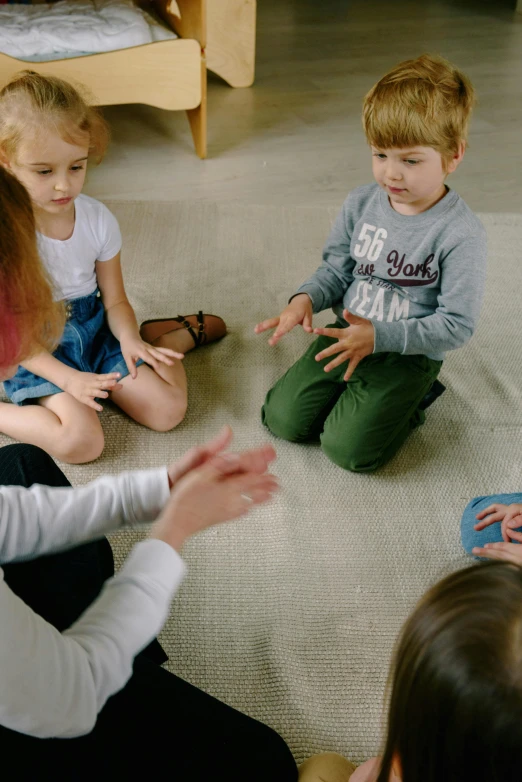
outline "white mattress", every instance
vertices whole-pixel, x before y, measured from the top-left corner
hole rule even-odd
[[[178,36],[127,0],[62,0],[53,4],[31,5],[16,4],[0,5],[0,51],[15,58],[30,61],[51,60],[116,50],[174,38]]]

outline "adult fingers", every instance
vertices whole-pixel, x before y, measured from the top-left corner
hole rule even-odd
[[[241,473],[250,473],[261,474],[265,473],[270,463],[276,459],[276,452],[272,445],[267,444],[258,448],[248,451],[240,453],[234,453],[215,456],[210,462],[215,469],[222,475],[227,475]]]
[[[252,504],[257,504],[265,502],[272,497],[279,487],[278,479],[273,475],[267,473],[263,475],[255,475],[231,476],[228,480],[240,494],[241,497],[247,505]]]
[[[195,446],[190,449],[184,455],[168,468],[169,476],[173,484],[190,471],[202,465],[209,459],[216,455],[229,446],[233,436],[231,427],[227,425],[223,427],[217,435],[205,444],[199,446]]]
[[[254,329],[255,333],[261,333],[266,331],[272,329],[276,328],[279,324],[280,317],[275,317],[263,321],[257,324]]]

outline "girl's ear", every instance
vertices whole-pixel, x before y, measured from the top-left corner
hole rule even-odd
[[[392,778],[391,782],[401,782],[402,776],[402,768],[400,758],[398,754],[394,753],[392,764]]]
[[[0,165],[1,165],[5,168],[10,169],[11,167],[9,160],[1,146],[0,149]]]

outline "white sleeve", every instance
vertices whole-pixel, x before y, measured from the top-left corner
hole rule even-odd
[[[0,725],[39,738],[80,736],[90,732],[95,724],[97,715],[109,697],[121,689],[131,676],[133,659],[158,633],[167,617],[170,601],[185,574],[185,566],[177,553],[163,541],[149,539],[136,545],[119,573],[107,582],[100,596],[73,626],[62,634],[33,611],[7,587],[0,572],[0,618],[2,629],[0,636]]]
[[[121,233],[117,219],[107,207],[99,201],[98,203],[100,207],[98,217],[98,232],[100,244],[100,249],[96,260],[101,261],[106,261],[110,260],[120,252],[122,247],[122,238]]]
[[[70,547],[118,529],[125,525],[154,521],[166,504],[169,494],[167,468],[152,470],[126,472],[116,476],[104,476],[83,486],[58,488],[34,484],[30,489],[17,486],[0,486],[0,563],[32,559],[43,554]]]

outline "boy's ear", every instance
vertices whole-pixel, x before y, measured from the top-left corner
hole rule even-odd
[[[452,158],[447,165],[447,174],[453,173],[456,169],[462,160],[464,156],[466,148],[466,142],[462,140],[459,144],[458,151],[454,154]]]

